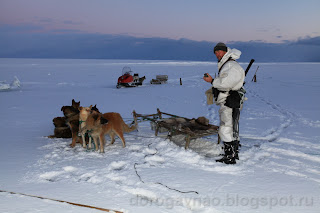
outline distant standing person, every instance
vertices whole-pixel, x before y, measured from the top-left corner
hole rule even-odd
[[[221,42],[214,47],[213,51],[218,60],[218,66],[219,72],[218,76],[214,80],[207,72],[203,78],[207,82],[212,83],[212,87],[215,103],[220,106],[219,113],[220,118],[219,135],[224,144],[224,156],[220,159],[215,161],[227,164],[236,164],[236,159],[239,159],[238,155],[240,142],[239,133],[239,127],[240,109],[242,105],[245,91],[243,87],[245,76],[245,72],[241,66],[235,60],[239,59],[242,52],[236,49],[231,49]]]

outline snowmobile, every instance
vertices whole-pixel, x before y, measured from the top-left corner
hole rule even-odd
[[[122,77],[121,75],[118,79],[118,82],[116,87],[118,88],[125,87],[134,87],[141,86],[144,80],[145,80],[145,76],[144,76],[140,78],[138,73],[135,73],[132,75],[133,72],[132,72],[130,67],[124,67],[122,71]]]

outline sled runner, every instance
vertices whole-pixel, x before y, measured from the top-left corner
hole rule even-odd
[[[143,81],[145,80],[145,76],[144,76],[140,78],[138,73],[135,73],[132,75],[133,72],[132,72],[130,67],[124,67],[122,71],[122,76],[118,77],[117,88],[126,87],[136,87],[142,85]]]
[[[170,140],[172,136],[179,135],[184,135],[186,143],[185,144],[185,149],[188,149],[191,140],[202,137],[207,136],[218,134],[218,128],[220,127],[210,124],[209,125],[209,120],[204,117],[200,117],[196,119],[195,118],[191,119],[163,112],[157,109],[157,113],[148,115],[139,114],[133,111],[133,115],[135,119],[141,118],[143,120],[147,120],[151,122],[151,129],[155,131],[155,136],[157,136],[159,132],[167,132]]]

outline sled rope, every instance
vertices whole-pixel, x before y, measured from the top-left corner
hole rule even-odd
[[[0,190],[0,192],[8,193],[17,195],[21,195],[25,196],[32,197],[40,199],[44,199],[57,202],[65,203],[76,206],[88,208],[94,209],[106,212],[109,212],[124,213],[119,211],[113,210],[97,207],[76,203],[71,202],[67,201],[59,200],[55,199],[47,198],[40,196],[31,195],[22,193],[13,192],[2,190]]]
[[[176,189],[170,187],[166,185],[159,182],[155,182],[154,184],[162,185],[163,186],[171,190],[176,191],[180,193],[193,193],[200,194],[196,191],[183,191]],[[141,182],[143,183],[147,183],[143,181],[141,177],[138,173],[136,166],[138,165],[142,165],[140,164],[136,163],[135,162],[134,167],[136,174]],[[155,147],[156,151],[156,152],[151,154],[145,155],[144,158],[148,157],[149,156],[153,156],[157,154],[158,152],[158,151]],[[151,142],[148,146],[149,149],[151,144],[152,144]],[[148,163],[146,162],[142,163],[144,164]]]
[[[146,136],[140,136],[135,134],[129,133],[124,133],[130,135],[137,137],[144,138],[157,138],[154,136],[148,136],[150,137]]]

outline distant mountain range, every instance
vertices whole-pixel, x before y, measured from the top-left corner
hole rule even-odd
[[[204,41],[201,42],[185,39],[176,40],[163,38],[139,38],[130,36],[116,35],[94,34],[69,33],[63,34],[54,34],[32,33],[27,34],[11,33],[0,33],[0,58],[63,58],[86,59],[132,59],[155,60],[181,60],[204,61],[217,61],[212,51],[215,43]],[[260,62],[320,62],[320,37],[306,38],[295,41],[286,41],[278,44],[255,41],[243,42],[228,42],[227,46],[238,49],[242,51],[242,55],[239,61],[247,62],[252,58]]]

